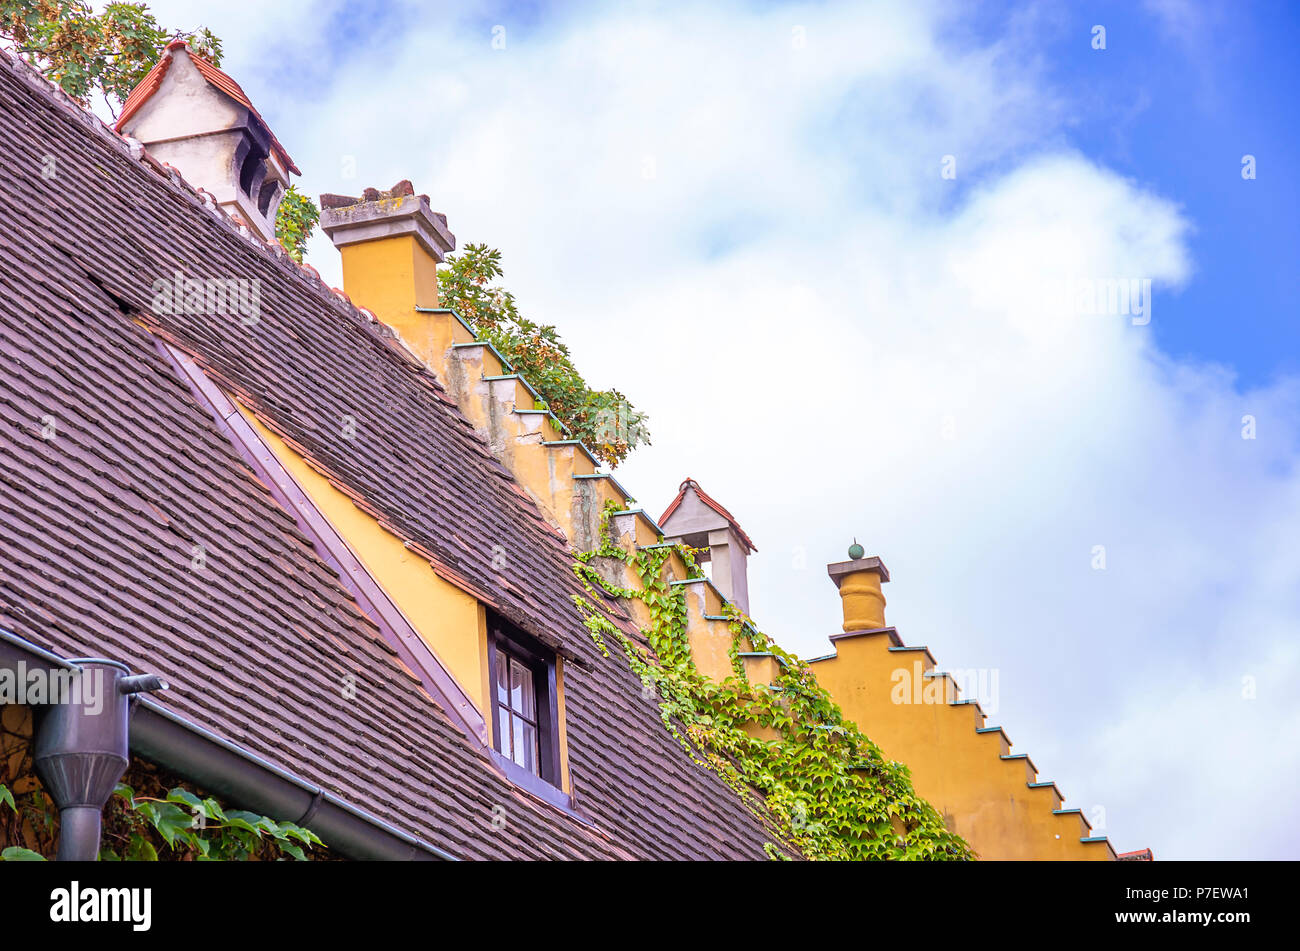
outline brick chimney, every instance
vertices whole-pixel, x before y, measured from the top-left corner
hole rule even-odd
[[[886,601],[881,589],[882,583],[890,581],[889,572],[879,557],[863,557],[863,549],[855,542],[849,551],[850,561],[828,564],[828,574],[838,587],[843,607],[843,632],[849,632],[884,629],[886,625],[884,609]]]
[[[231,77],[189,49],[184,40],[176,40],[169,44],[160,60],[128,97],[116,125],[117,131],[141,141],[156,159],[176,167],[190,184],[210,192],[220,207],[241,220],[264,241],[273,238],[276,212],[289,182],[289,174],[302,174],[238,84]]]
[[[355,304],[369,308],[381,321],[396,330],[409,347],[442,376],[448,346],[462,339],[473,339],[462,327],[463,337],[456,336],[457,321],[432,318],[428,312],[438,309],[437,266],[456,246],[443,215],[432,212],[427,195],[415,195],[410,181],[404,180],[385,192],[368,187],[359,198],[330,194],[321,195],[321,227],[341,253],[345,291]]]

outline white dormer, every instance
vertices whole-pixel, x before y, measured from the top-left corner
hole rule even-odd
[[[289,182],[289,174],[301,173],[236,81],[191,50],[182,39],[170,43],[161,59],[128,97],[116,126],[119,132],[141,141],[154,157],[177,168],[191,185],[208,190],[225,211],[239,218],[264,240],[274,237],[276,212]]]

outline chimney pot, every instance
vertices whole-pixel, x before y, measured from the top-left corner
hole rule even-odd
[[[439,264],[455,249],[455,238],[447,228],[445,216],[434,214],[425,203],[415,196],[409,182],[403,181],[386,193],[374,188],[366,188],[360,201],[335,195],[321,195],[322,210],[320,222],[322,229],[339,249],[355,244],[402,236],[410,236]]]
[[[887,626],[884,611],[886,600],[881,589],[882,583],[889,581],[889,572],[879,557],[873,556],[868,558],[858,557],[850,561],[828,564],[828,574],[836,584],[842,600],[843,618],[842,628],[844,632],[882,629]]]

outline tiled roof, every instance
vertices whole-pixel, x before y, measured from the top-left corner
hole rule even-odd
[[[581,590],[564,544],[435,380],[379,327],[282,256],[244,237],[190,188],[132,156],[127,144],[16,61],[0,53],[0,545],[0,626],[62,655],[105,655],[163,676],[174,685],[159,703],[442,849],[468,857],[762,858],[766,834],[715,775],[695,765],[663,727],[658,707],[621,659],[602,657],[578,617],[570,597]],[[158,352],[157,339],[171,342],[410,547],[524,629],[552,640],[574,661],[566,666],[567,732],[575,798],[590,826],[523,794],[501,777],[425,693]],[[190,277],[246,278],[261,281],[261,321],[151,313],[151,284],[180,270]],[[345,698],[340,682],[355,677],[355,698]],[[493,545],[505,551],[504,567],[494,567]],[[495,806],[505,807],[505,824],[493,823]]]
[[[1128,852],[1119,853],[1116,858],[1120,861],[1153,861],[1153,853],[1149,848]]]
[[[662,526],[677,509],[683,501],[688,490],[693,490],[702,502],[709,507],[728,522],[732,528],[751,551],[757,551],[756,547],[750,538],[729,511],[702,490],[696,481],[688,477],[680,484],[678,494],[665,510],[658,520],[658,524]]]
[[[115,125],[116,130],[121,131],[129,120],[159,88],[171,64],[173,51],[184,48],[198,70],[207,82],[247,109],[265,129],[271,140],[271,145],[286,168],[295,174],[302,174],[283,146],[237,82],[222,70],[189,49],[187,43],[180,38],[169,43],[163,55],[141,82],[133,89],[124,103]]]

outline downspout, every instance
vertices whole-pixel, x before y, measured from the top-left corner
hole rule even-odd
[[[402,831],[313,784],[188,721],[144,697],[130,698],[134,686],[157,678],[121,676],[128,669],[112,661],[69,661],[0,627],[0,668],[52,671],[77,670],[76,664],[103,664],[115,669],[121,706],[127,710],[128,745],[95,744],[101,757],[96,767],[114,775],[111,782],[92,770],[90,775],[108,789],[94,814],[94,839],[90,839],[91,816],[82,810],[69,814],[67,821],[81,830],[68,840],[65,853],[63,806],[92,806],[92,796],[81,796],[75,783],[64,799],[55,799],[61,811],[60,859],[94,859],[99,851],[100,811],[126,767],[128,750],[242,807],[280,821],[292,821],[316,833],[329,848],[348,858],[362,860],[457,860],[452,854]],[[57,756],[56,737],[72,735],[60,727],[48,734],[50,777],[36,767],[43,785],[61,782],[69,767],[93,766],[89,761]],[[39,758],[45,729],[50,729],[57,707],[45,707],[37,738]],[[109,695],[102,693],[104,708],[97,716],[84,710],[82,722],[109,712]],[[59,717],[76,720],[76,712],[64,712]]]
[[[139,692],[166,689],[167,684],[155,675],[130,676],[128,667],[110,660],[87,658],[68,661],[75,669],[69,676],[55,682],[62,688],[51,692],[50,703],[44,710],[35,734],[34,759],[36,774],[61,814],[57,860],[62,861],[95,861],[99,854],[102,811],[129,762],[129,729],[131,697]]]

